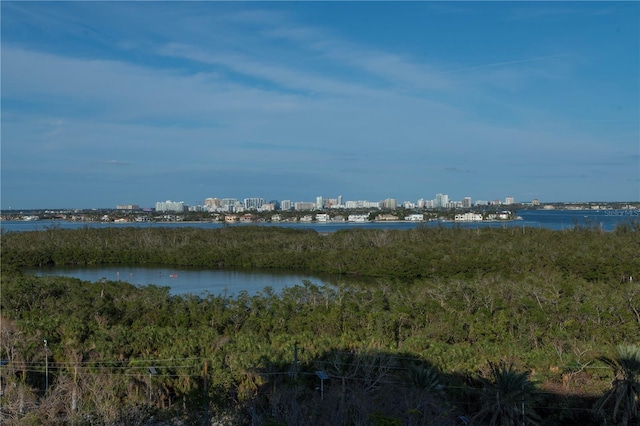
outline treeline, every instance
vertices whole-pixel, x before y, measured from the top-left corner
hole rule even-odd
[[[410,230],[387,230],[353,229],[324,234],[311,230],[296,230],[279,227],[254,226],[213,229],[156,227],[150,228],[88,228],[74,230],[50,229],[39,231],[2,234],[2,267],[23,269],[51,265],[147,265],[151,264],[213,268],[303,269],[312,272],[380,277],[417,278],[455,277],[470,279],[487,274],[498,274],[504,277],[523,277],[532,272],[556,273],[583,278],[588,281],[609,280],[621,281],[640,276],[640,221],[620,225],[614,232],[603,232],[597,228],[578,227],[565,231],[513,227],[475,229],[422,227]]]

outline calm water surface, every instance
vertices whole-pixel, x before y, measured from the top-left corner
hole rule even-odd
[[[333,284],[345,278],[328,276],[324,277],[292,272],[213,270],[190,269],[126,267],[119,267],[79,268],[66,268],[42,269],[31,272],[37,275],[59,275],[72,277],[87,281],[96,282],[102,279],[123,281],[136,285],[146,285],[151,284],[169,287],[172,294],[207,294],[236,296],[243,290],[252,295],[270,286],[275,292],[279,292],[284,288],[302,284],[306,280],[318,285]],[[425,223],[401,222],[337,223],[320,224],[316,223],[264,223],[259,226],[276,226],[301,229],[313,229],[319,232],[330,233],[342,229],[356,228],[377,229],[410,229],[420,226],[441,226],[450,227],[457,226],[473,228],[482,227],[528,227],[558,230],[569,229],[577,225],[595,227],[608,231],[613,230],[620,223],[631,220],[636,221],[640,220],[640,211],[605,210],[601,211],[581,210],[576,211],[558,210],[524,210],[517,213],[523,219],[504,223],[471,223],[429,222]],[[5,221],[0,224],[2,232],[45,230],[52,227],[67,229],[74,229],[86,227],[121,227],[126,226],[149,227],[195,227],[213,229],[226,226],[220,223],[146,223],[134,224],[92,223],[56,221]],[[244,224],[234,224],[233,226],[248,226]]]
[[[128,223],[124,224],[93,222],[73,222],[57,220],[37,221],[8,221],[0,222],[0,228],[1,232],[44,230],[53,227],[64,229],[75,229],[87,227],[125,227],[129,226],[140,227],[196,227],[206,229],[214,229],[226,226],[275,226],[287,228],[306,229],[313,229],[319,232],[328,233],[351,228],[382,229],[410,229],[420,226],[436,227],[440,226],[449,227],[459,226],[467,228],[490,227],[531,227],[558,230],[569,229],[576,225],[585,226],[595,226],[607,231],[613,230],[617,224],[632,220],[636,221],[640,220],[640,210],[521,210],[516,213],[523,219],[507,222],[461,223],[445,222],[405,222],[329,223],[257,223],[245,224],[241,223],[226,225],[219,222],[200,222],[190,223],[172,222]]]
[[[96,282],[103,279],[115,281],[121,281],[136,285],[147,285],[151,284],[170,288],[170,293],[176,295],[189,294],[202,295],[206,294],[236,296],[242,291],[254,295],[270,286],[277,294],[284,288],[302,284],[305,279],[318,286],[336,283],[338,278],[325,276],[321,277],[295,272],[214,270],[140,267],[119,267],[93,267],[75,268],[59,267],[33,270],[27,272],[39,276],[51,276],[56,275],[76,278],[86,281]]]

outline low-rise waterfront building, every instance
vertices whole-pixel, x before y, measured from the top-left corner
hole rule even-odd
[[[351,222],[365,222],[369,221],[369,215],[367,214],[352,214],[348,216],[348,221]]]
[[[454,221],[470,222],[481,221],[483,220],[482,214],[470,212],[465,212],[467,213],[456,214],[454,217]]]
[[[243,214],[243,215],[239,217],[239,222],[248,223],[253,222],[254,220],[254,218],[252,214],[250,214],[246,213],[248,214]]]
[[[330,220],[329,216],[330,215],[322,213],[324,214],[316,214],[315,219],[318,222],[326,222]]]

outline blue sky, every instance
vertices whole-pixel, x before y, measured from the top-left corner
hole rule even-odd
[[[195,204],[209,197],[259,198],[300,201],[342,195],[345,200],[396,198],[400,201],[434,198],[436,193],[448,193],[451,199],[504,199],[554,201],[640,201],[640,23],[640,5],[636,2],[247,2],[2,2],[1,72],[1,208],[110,208],[118,204],[154,205],[156,201],[171,200]]]

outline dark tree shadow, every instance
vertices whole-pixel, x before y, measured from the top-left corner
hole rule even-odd
[[[429,361],[408,353],[400,354],[381,351],[357,352],[335,347],[309,361],[294,365],[276,360],[262,359],[263,366],[252,371],[260,378],[253,394],[244,405],[245,423],[259,425],[298,425],[303,424],[330,425],[442,425],[491,424],[488,419],[472,421],[474,416],[481,410],[483,381],[480,375],[445,373]],[[533,408],[539,417],[541,425],[600,425],[603,421],[596,418],[592,409],[597,397],[572,394],[559,390],[537,389],[533,399]]]

